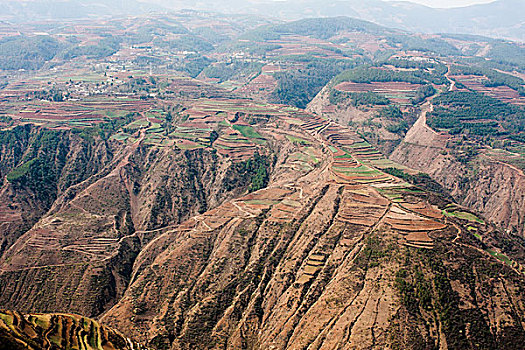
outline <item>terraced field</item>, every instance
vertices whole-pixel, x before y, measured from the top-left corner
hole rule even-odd
[[[63,314],[33,314],[23,315],[17,312],[0,310],[0,348],[4,349],[15,350],[27,349],[32,350],[57,349],[86,350],[140,350],[146,348],[134,342],[120,333],[100,324],[94,320],[75,315]]]
[[[235,91],[243,96],[246,96],[252,98],[257,98],[263,100],[267,99],[277,86],[278,85],[276,80],[273,76],[269,74],[261,73],[257,77],[253,79],[247,84],[236,90]]]
[[[182,121],[170,126],[161,112],[149,111],[123,128],[120,133],[129,135],[120,152],[107,169],[83,189],[62,203],[56,213],[42,219],[11,248],[0,268],[0,301],[22,308],[47,305],[77,309],[100,314],[104,306],[104,322],[125,330],[141,341],[190,349],[217,339],[226,342],[237,337],[237,329],[252,329],[254,334],[238,336],[259,340],[261,348],[284,348],[288,338],[301,346],[314,343],[316,334],[328,333],[327,339],[347,339],[352,343],[365,339],[369,343],[385,340],[400,302],[395,298],[383,299],[384,294],[395,296],[393,282],[405,259],[398,258],[466,248],[486,265],[509,258],[496,248],[490,252],[477,247],[488,239],[488,225],[471,219],[466,211],[446,206],[447,202],[384,172],[383,168],[395,166],[356,133],[336,123],[297,109],[242,100],[217,100],[199,99],[184,107],[177,116]],[[214,191],[207,186],[219,176],[221,189],[231,186],[230,171],[243,170],[255,153],[269,156],[267,187],[249,193],[250,172],[241,191],[233,190],[222,197],[197,197]],[[175,216],[150,227],[143,218],[151,215],[152,220],[166,212]],[[175,210],[192,198],[195,202],[191,216]],[[381,320],[370,317],[379,307],[391,311]],[[142,166],[147,169],[143,184],[134,175]],[[202,203],[209,198],[216,201],[209,211]],[[123,281],[119,271],[131,271],[129,281]],[[45,293],[34,295],[27,280]],[[126,248],[139,255],[134,260],[125,255]],[[175,317],[181,317],[181,328],[172,328]],[[521,265],[509,259],[508,267],[519,270]],[[109,279],[116,291],[103,289]],[[164,196],[168,189],[177,194],[167,200]],[[314,336],[302,338],[307,328]],[[188,190],[188,183],[196,184],[192,192]],[[462,229],[466,225],[476,230]]]
[[[87,99],[83,101],[67,102],[53,102],[45,101],[25,103],[19,107],[15,104],[4,102],[6,110],[6,116],[10,118],[17,124],[30,123],[43,126],[52,129],[64,129],[88,127],[93,126],[114,118],[130,113],[146,111],[153,106],[152,102],[137,100],[124,101],[117,99],[106,98],[106,99],[99,98],[97,99]]]
[[[422,85],[403,82],[380,82],[364,83],[344,82],[337,85],[335,89],[339,91],[351,93],[363,93],[370,92],[375,93],[389,99],[391,101],[400,105],[407,105],[411,104],[411,100],[416,96],[416,91]]]
[[[296,111],[289,111],[283,116],[284,111],[277,110],[272,113],[278,118],[277,123],[287,125],[288,128],[299,128],[315,139],[286,135],[286,139],[296,146],[297,150],[289,155],[286,162],[280,166],[284,169],[299,171],[308,174],[319,168],[321,155],[315,153],[312,143],[322,141],[330,155],[328,165],[330,182],[343,186],[342,198],[337,218],[340,222],[371,228],[380,225],[387,225],[398,234],[400,244],[426,249],[434,245],[429,233],[445,229],[447,225],[441,222],[445,218],[440,210],[424,200],[413,198],[421,191],[407,183],[381,171],[381,168],[396,167],[403,168],[387,159],[367,142],[355,134],[337,124],[314,115]],[[220,207],[182,226],[183,230],[199,231],[203,226],[208,231],[213,231],[236,216],[247,217],[254,217],[267,210],[273,221],[282,223],[291,222],[304,204],[303,199],[308,188],[295,185],[291,187],[281,185],[240,198],[225,207]],[[253,141],[263,137],[250,126],[241,124],[243,119],[237,119],[235,123],[228,121],[224,123],[219,137],[214,143],[213,147],[218,149],[219,153],[238,161],[250,158],[257,146]],[[231,116],[239,107],[227,111],[228,102],[214,106],[206,102],[200,106],[203,116],[207,113],[217,113],[220,107],[222,115]],[[275,129],[266,128],[266,132],[278,135]]]
[[[485,94],[489,96],[500,100],[504,102],[513,104],[518,105],[525,105],[525,96],[520,96],[517,91],[507,86],[485,86],[484,83],[489,82],[488,78],[482,76],[470,75],[455,75],[450,77],[470,89]]]
[[[398,304],[393,300],[384,300],[383,296],[391,289],[401,259],[390,258],[390,252],[404,252],[405,259],[459,249],[469,249],[485,261],[503,261],[507,256],[496,251],[484,251],[476,246],[471,231],[462,229],[467,223],[481,238],[487,231],[487,226],[479,222],[468,221],[468,217],[420,189],[382,171],[376,164],[386,167],[392,165],[358,135],[335,123],[301,111],[283,109],[272,118],[255,126],[255,131],[266,138],[268,144],[278,139],[281,145],[268,187],[239,197],[197,216],[165,232],[142,253],[137,275],[124,299],[104,316],[104,321],[132,329],[134,334],[150,340],[160,333],[175,334],[174,344],[188,347],[214,339],[233,342],[237,337],[235,329],[244,328],[246,324],[259,325],[251,336],[240,335],[242,339],[260,339],[262,346],[284,348],[287,340],[303,345],[312,344],[317,334],[333,334],[334,339],[349,339],[351,343],[364,339],[370,344],[384,338],[375,338],[376,331],[386,335]],[[164,310],[171,310],[167,317],[180,314],[183,300],[189,300],[189,308],[196,311],[185,317],[182,330],[171,330],[158,321],[153,329],[119,318],[122,314],[148,321],[153,316],[163,319]],[[212,307],[221,309],[221,316],[209,322],[234,330],[229,332],[201,326],[208,319],[202,311]],[[237,123],[233,118],[221,127],[228,131],[231,143],[245,143],[249,138],[229,126]],[[136,313],[132,307],[148,300],[162,300],[161,305],[149,303],[146,310]],[[219,297],[208,291],[212,288],[229,289],[228,295]],[[380,321],[371,316],[379,308],[390,311]],[[304,329],[314,330],[312,337],[302,337]],[[367,277],[353,284],[357,275]],[[443,215],[444,210],[458,215]],[[519,269],[515,261],[508,264]],[[259,319],[253,313],[265,315]],[[194,329],[200,329],[196,339]]]

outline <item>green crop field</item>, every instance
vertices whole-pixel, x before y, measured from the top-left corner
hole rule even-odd
[[[296,137],[288,135],[286,136],[288,140],[294,143],[297,143],[303,145],[311,144],[311,142],[307,140],[305,140],[301,138]]]
[[[233,125],[233,129],[237,130],[238,131],[244,136],[248,138],[257,139],[263,139],[263,138],[253,127],[245,125]]]
[[[444,216],[451,217],[455,217],[457,218],[479,223],[484,224],[484,221],[479,218],[473,214],[467,212],[455,211],[449,212],[451,211],[443,210],[442,212]]]

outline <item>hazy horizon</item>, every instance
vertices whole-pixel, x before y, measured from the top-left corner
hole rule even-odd
[[[419,4],[434,8],[445,8],[464,7],[468,6],[481,4],[485,4],[497,1],[498,0],[400,0],[406,2],[410,2]],[[401,1],[399,0],[382,0],[390,2],[394,1]]]

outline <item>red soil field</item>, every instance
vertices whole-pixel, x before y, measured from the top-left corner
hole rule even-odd
[[[518,105],[525,105],[525,97],[519,95],[519,93],[513,89],[506,86],[490,87],[486,87],[483,83],[489,80],[484,77],[477,76],[471,75],[457,75],[451,77],[467,87],[468,88],[485,94],[491,97],[501,100],[501,101]]]
[[[403,82],[382,82],[362,83],[345,82],[338,84],[335,88],[340,91],[349,92],[379,92],[390,91],[394,92],[399,91],[405,91],[409,92],[416,91],[420,86],[419,84],[415,84]]]

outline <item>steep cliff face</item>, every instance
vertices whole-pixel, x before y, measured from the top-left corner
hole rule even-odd
[[[28,222],[26,233],[20,228],[22,236],[12,235],[11,226],[6,226],[6,244],[0,267],[0,302],[3,306],[24,311],[74,312],[90,316],[98,315],[112,305],[123,295],[129,280],[133,261],[144,245],[166,229],[245,191],[250,183],[236,168],[230,169],[231,160],[217,156],[213,150],[183,151],[173,147],[144,146],[140,141],[120,149],[114,145],[111,157],[103,152],[105,141],[91,145],[91,155],[72,142],[66,150],[67,157],[60,169],[60,176],[50,176],[56,171],[43,172],[50,181],[45,184],[57,198],[49,197],[36,218],[34,225]],[[34,192],[27,189],[39,179],[21,177],[18,183],[7,182],[3,193],[7,196],[14,190],[19,191],[11,195],[23,200],[34,199]],[[20,195],[23,190],[29,193],[26,197]],[[77,169],[85,163],[83,170]],[[31,201],[26,208],[31,209]]]
[[[444,215],[441,211],[454,205],[373,168],[371,164],[388,163],[370,148],[363,149],[363,140],[346,129],[320,118],[303,116],[293,120],[288,119],[273,133],[286,133],[293,125],[309,131],[310,136],[297,134],[305,142],[289,147],[279,158],[269,188],[235,199],[182,223],[150,242],[139,255],[134,265],[130,286],[120,301],[101,318],[107,323],[131,331],[133,335],[154,347],[169,349],[266,349],[437,348],[441,349],[514,348],[525,340],[523,285],[524,246],[511,242],[514,260],[504,264],[491,255],[504,256],[493,244],[503,237],[486,224]],[[322,151],[313,157],[306,157],[310,147]]]
[[[412,168],[429,174],[449,191],[459,203],[473,209],[482,214],[488,220],[497,224],[505,230],[523,236],[525,232],[525,177],[522,171],[516,168],[488,157],[483,154],[478,155],[468,163],[463,163],[451,154],[451,150],[447,148],[448,135],[436,133],[427,126],[424,113],[407,134],[403,141],[390,156],[390,159]]]
[[[1,132],[0,173],[2,186],[0,190],[0,258],[21,235],[32,227],[52,206],[55,200],[73,185],[81,182],[100,171],[110,162],[113,156],[113,152],[118,151],[118,145],[110,145],[105,141],[100,139],[92,140],[84,138],[75,133],[69,132],[44,130],[31,126],[20,126],[11,131]]]

